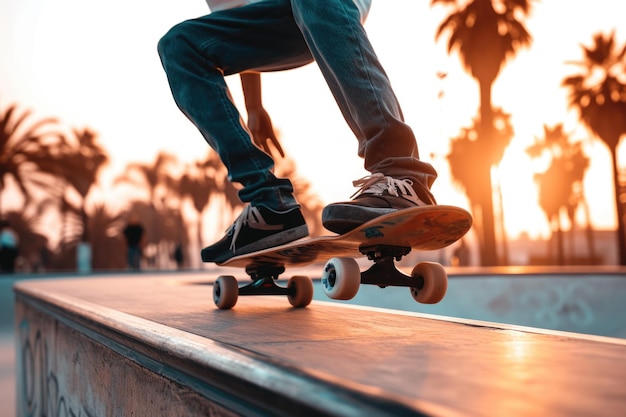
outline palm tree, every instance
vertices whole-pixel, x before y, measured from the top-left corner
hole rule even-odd
[[[477,212],[481,211],[481,204],[484,193],[484,183],[475,175],[476,169],[473,162],[481,158],[483,149],[478,139],[481,128],[480,118],[476,117],[472,126],[461,129],[460,135],[452,139],[449,153],[447,157],[453,182],[463,189],[472,207],[472,211]],[[493,136],[495,140],[491,152],[498,160],[502,159],[505,149],[509,145],[514,133],[510,121],[510,115],[499,108],[494,111],[494,131]],[[481,221],[485,218],[478,218],[475,226],[484,233],[485,225]],[[481,247],[486,246],[481,241]],[[492,219],[491,226],[495,224]],[[499,261],[496,256],[495,261]]]
[[[126,265],[126,260],[124,248],[124,240],[119,232],[123,227],[121,214],[112,213],[104,204],[100,203],[94,205],[93,211],[89,218],[86,226],[89,230],[89,234],[93,250],[92,263],[94,270],[100,270],[113,269],[120,270],[124,269]]]
[[[41,270],[47,266],[47,260],[50,256],[48,249],[48,238],[38,230],[40,225],[41,217],[37,207],[31,206],[31,208],[35,208],[36,212],[32,214],[31,210],[11,211],[3,214],[3,218],[9,222],[11,228],[15,231],[19,238],[19,256],[22,260],[23,266],[28,270]]]
[[[204,229],[203,226],[202,215],[211,201],[213,196],[218,190],[218,178],[216,174],[219,170],[220,164],[219,159],[215,159],[217,154],[211,151],[205,161],[198,161],[191,166],[187,167],[186,171],[179,180],[178,192],[180,193],[181,199],[188,198],[190,199],[197,215],[196,230],[196,241],[198,247],[202,247],[203,241],[202,234]]]
[[[563,226],[562,221],[564,214],[568,216],[573,229],[575,222],[575,214],[579,206],[583,204],[582,188],[585,172],[589,165],[589,158],[585,156],[580,142],[572,143],[569,136],[563,129],[563,124],[558,124],[552,128],[544,124],[544,136],[540,138],[535,137],[535,143],[526,149],[531,158],[540,158],[547,153],[550,158],[550,164],[546,171],[536,174],[535,179],[539,186],[539,204],[545,214],[556,236],[557,244],[557,258],[559,266],[565,264],[565,255],[563,239]]]
[[[80,225],[82,232],[81,241],[88,242],[88,235],[86,203],[87,196],[92,187],[96,184],[98,175],[100,171],[108,161],[108,157],[105,150],[97,143],[97,134],[92,130],[88,128],[81,129],[73,129],[74,141],[66,140],[58,164],[61,175],[67,184],[71,186],[80,195],[80,203],[79,207],[74,208],[80,219]],[[64,195],[64,207],[67,205]]]
[[[131,163],[126,166],[123,174],[118,177],[115,181],[116,184],[123,183],[128,183],[148,191],[149,195],[149,199],[152,204],[160,204],[160,194],[168,192],[169,188],[173,183],[171,179],[173,169],[178,163],[177,158],[173,155],[161,151],[156,157],[153,163]]]
[[[599,33],[593,36],[593,45],[589,47],[583,46],[584,61],[572,63],[582,67],[582,73],[569,76],[563,80],[563,86],[569,89],[569,106],[577,110],[581,121],[592,133],[596,135],[608,146],[612,156],[612,167],[618,227],[618,251],[620,265],[626,265],[626,230],[620,185],[617,151],[621,138],[626,132],[626,45],[620,48],[616,43],[614,33],[607,35]]]
[[[28,110],[20,112],[15,104],[10,106],[4,111],[0,113],[0,193],[4,191],[7,184],[7,179],[12,178],[28,204],[32,196],[30,186],[34,185],[40,188],[47,188],[50,181],[42,178],[41,174],[49,174],[55,172],[55,161],[59,146],[63,145],[64,139],[63,135],[59,129],[58,120],[50,117],[32,121],[32,112]],[[0,214],[3,210],[0,206]]]
[[[160,152],[156,157],[153,163],[149,164],[139,163],[132,163],[126,166],[124,173],[115,180],[115,184],[126,183],[147,191],[149,196],[148,201],[149,213],[145,213],[143,206],[141,218],[144,219],[146,231],[147,244],[155,246],[155,258],[161,258],[163,254],[158,253],[161,249],[161,238],[158,230],[163,225],[159,222],[160,214],[166,210],[167,204],[171,204],[171,199],[166,197],[178,197],[179,194],[173,172],[178,168],[178,161],[176,157],[165,152]],[[132,203],[137,206],[137,202]]]
[[[491,171],[492,167],[498,164],[498,147],[493,132],[493,113],[491,97],[492,86],[502,67],[520,48],[529,46],[532,38],[522,23],[516,19],[519,15],[529,15],[531,0],[474,0],[469,3],[462,0],[431,0],[431,5],[440,4],[454,8],[453,12],[439,26],[436,35],[436,40],[445,32],[449,32],[448,53],[457,49],[464,67],[478,83],[480,92],[480,129],[477,140],[477,158],[471,161],[474,166],[473,175],[480,184],[477,194],[479,201],[483,230],[482,229],[481,261],[483,265],[496,265],[498,261],[496,248]]]
[[[130,214],[138,216],[142,224],[145,228],[144,232],[147,244],[144,248],[144,255],[150,267],[155,267],[162,268],[171,264],[171,255],[176,244],[187,245],[189,241],[186,226],[179,207],[172,207],[161,202],[159,210],[155,209],[155,205],[149,202],[141,201],[137,200],[130,203],[125,211],[120,217],[122,220]],[[122,221],[110,226],[117,228],[117,235],[121,236],[126,223]],[[123,248],[125,244],[120,245]]]
[[[201,246],[203,229],[202,215],[212,202],[217,202],[214,197],[220,196],[224,205],[221,215],[221,221],[226,223],[232,220],[232,213],[237,207],[243,205],[237,196],[237,188],[227,180],[227,173],[216,152],[209,151],[205,159],[193,163],[185,167],[181,176],[177,177],[174,172],[182,167],[174,156],[161,152],[156,158],[153,164],[132,163],[127,166],[123,175],[117,179],[116,183],[125,182],[148,190],[152,213],[143,217],[147,219],[152,219],[147,228],[148,243],[161,247],[160,238],[155,229],[163,226],[158,220],[167,210],[174,210],[180,212],[182,202],[189,198],[197,214],[196,241]],[[175,240],[182,244],[188,243],[188,236],[184,233]],[[180,228],[186,227],[181,223]]]

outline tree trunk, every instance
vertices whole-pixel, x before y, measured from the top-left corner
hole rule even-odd
[[[490,171],[490,166],[481,165],[476,168],[476,175],[482,185],[484,184],[479,197],[479,203],[481,210],[481,228],[483,237],[482,240],[482,245],[480,249],[481,257],[481,265],[486,266],[494,266],[498,265],[498,257],[495,236],[494,217],[492,193],[492,185]]]
[[[88,217],[87,213],[86,212],[84,202],[84,198],[80,209],[81,211],[80,216],[81,214],[81,220],[83,229],[82,232],[81,238],[81,242],[89,242]]]
[[[558,213],[556,217],[556,223],[557,229],[556,233],[557,247],[557,264],[560,266],[564,266],[565,264],[564,247],[563,230],[560,213]]]
[[[501,178],[499,170],[496,170],[497,174],[497,179],[496,190],[498,210],[498,223],[500,242],[501,253],[499,259],[499,265],[510,265],[508,242],[508,236],[506,231],[505,218],[502,189]]]
[[[498,257],[495,234],[495,225],[493,205],[493,187],[491,175],[491,169],[494,162],[492,157],[494,136],[493,133],[493,113],[491,103],[491,83],[479,81],[480,95],[480,116],[481,120],[478,140],[482,143],[480,160],[471,162],[476,164],[477,174],[479,180],[483,187],[481,192],[479,204],[481,205],[483,240],[483,247],[481,247],[481,264],[484,266],[494,266],[498,265]]]
[[[202,235],[203,237],[203,225],[202,212],[197,211],[197,234],[196,238],[198,246],[198,254],[204,248]],[[193,267],[197,267],[199,268],[202,266],[201,263],[199,265],[195,265],[195,261]],[[190,266],[192,261],[191,256],[190,258]],[[198,259],[195,257],[193,257],[193,259]]]
[[[591,260],[592,260],[592,264],[596,265],[596,257],[597,257],[595,245],[595,238],[593,229],[591,224],[591,220],[589,206],[585,198],[582,203],[584,208],[586,220],[586,226],[585,230],[587,243],[588,252]]]
[[[617,153],[616,147],[611,149],[613,168],[613,176],[617,221],[618,259],[619,265],[626,265],[626,232],[624,222],[624,205],[621,201],[621,186],[619,176]]]

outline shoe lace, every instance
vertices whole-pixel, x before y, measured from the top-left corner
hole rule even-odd
[[[409,179],[398,179],[379,173],[375,173],[352,182],[355,187],[361,187],[350,197],[353,199],[362,194],[371,194],[382,195],[385,191],[391,195],[404,198],[415,203],[417,205],[423,205],[413,188],[413,182]]]
[[[235,221],[228,231],[228,233],[232,232],[233,234],[229,250],[234,252],[236,248],[236,242],[240,232],[244,226],[249,224],[254,226],[256,229],[269,230],[278,230],[282,228],[282,225],[271,225],[267,223],[257,208],[251,205],[247,205]]]
[[[241,214],[237,217],[235,221],[230,227],[227,233],[232,233],[232,238],[231,243],[229,249],[234,252],[236,248],[236,241],[243,226],[243,225],[247,224],[250,213],[251,206],[245,206]]]

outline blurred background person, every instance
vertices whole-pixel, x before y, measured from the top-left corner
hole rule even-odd
[[[127,242],[128,264],[129,269],[134,270],[140,270],[140,264],[142,253],[142,246],[144,234],[144,228],[140,222],[138,216],[134,214],[130,216],[127,224],[123,231],[124,236]]]

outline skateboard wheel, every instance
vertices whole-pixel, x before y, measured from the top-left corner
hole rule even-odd
[[[357,293],[359,289],[361,281],[360,269],[357,262],[351,258],[332,258],[327,262],[323,272],[321,280],[324,291],[329,298],[341,300],[348,300],[353,298]]]
[[[314,291],[313,284],[310,278],[306,276],[292,276],[288,282],[288,288],[290,292],[288,299],[290,303],[293,307],[300,308],[308,306],[312,302]]]
[[[238,283],[235,277],[231,276],[219,276],[213,286],[213,300],[217,307],[221,309],[229,309],[235,306],[239,293]]]
[[[416,265],[411,274],[413,278],[417,278],[422,277],[424,283],[422,288],[411,287],[410,290],[413,297],[417,302],[427,304],[433,304],[437,303],[443,299],[447,290],[447,274],[444,268],[440,264],[432,262],[423,262]]]

